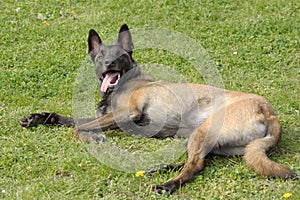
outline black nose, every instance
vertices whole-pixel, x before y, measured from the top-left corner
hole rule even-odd
[[[107,68],[109,65],[114,65],[114,61],[106,60],[104,63]]]

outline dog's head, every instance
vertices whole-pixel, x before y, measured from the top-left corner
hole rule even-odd
[[[89,31],[88,42],[88,50],[93,62],[95,66],[95,71],[100,83],[100,93],[106,93],[109,89],[113,89],[118,83],[120,79],[125,73],[137,65],[135,63],[132,57],[133,44],[132,41],[131,34],[127,25],[123,24],[120,29],[117,43],[115,45],[105,46],[102,42],[99,36],[96,31],[92,29]]]

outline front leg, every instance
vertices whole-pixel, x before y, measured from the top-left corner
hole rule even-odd
[[[81,133],[89,132],[94,131],[99,131],[103,132],[109,130],[117,129],[120,128],[124,131],[128,133],[132,131],[131,126],[132,128],[131,124],[134,123],[140,119],[142,115],[141,112],[137,111],[131,112],[130,113],[126,110],[117,110],[119,111],[112,112],[104,115],[90,122],[81,125],[74,128],[72,132],[73,136],[81,138],[84,137],[85,138],[86,133],[83,137],[82,134]]]
[[[107,114],[106,114],[90,122],[80,125],[75,128],[74,127],[73,133],[77,131],[99,131],[103,132],[110,129],[116,129],[117,127],[116,120],[115,120],[112,112]]]

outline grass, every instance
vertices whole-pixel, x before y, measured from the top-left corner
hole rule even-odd
[[[0,55],[1,80],[0,95],[0,199],[157,199],[283,199],[283,193],[292,193],[291,199],[300,199],[299,181],[272,179],[257,176],[240,158],[228,158],[214,157],[210,158],[204,171],[190,183],[171,196],[165,195],[161,196],[151,192],[152,184],[162,183],[175,176],[177,172],[170,172],[162,174],[156,173],[151,176],[135,177],[134,173],[127,173],[113,169],[103,164],[90,154],[84,144],[70,137],[71,129],[63,127],[40,127],[29,129],[25,129],[18,125],[18,120],[26,114],[45,111],[53,111],[66,115],[72,115],[72,101],[74,84],[78,71],[86,59],[88,29],[95,28],[105,41],[109,38],[115,38],[120,25],[125,22],[132,28],[162,28],[182,33],[195,40],[204,47],[214,61],[222,78],[225,88],[259,94],[267,98],[275,108],[283,127],[283,138],[279,146],[271,155],[273,160],[287,164],[300,175],[300,156],[299,152],[300,132],[299,82],[300,72],[299,36],[300,24],[300,4],[296,1],[283,0],[259,1],[145,1],[139,2],[110,0],[111,1],[51,1],[47,3],[43,1],[0,1],[1,18],[0,45],[2,51]],[[159,49],[137,49],[134,54],[136,61],[142,64],[154,63],[173,67],[176,72],[185,75],[189,81],[203,83],[201,77],[193,70],[185,59],[170,52]],[[109,140],[133,152],[145,152],[156,149],[170,141],[131,137],[118,132],[111,132],[107,135]],[[176,161],[184,160],[184,155]]]

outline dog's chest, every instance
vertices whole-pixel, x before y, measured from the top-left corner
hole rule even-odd
[[[104,96],[103,98],[98,105],[97,111],[96,114],[97,117],[103,116],[103,115],[111,112],[112,111],[111,104],[111,95],[107,95],[109,96]]]

